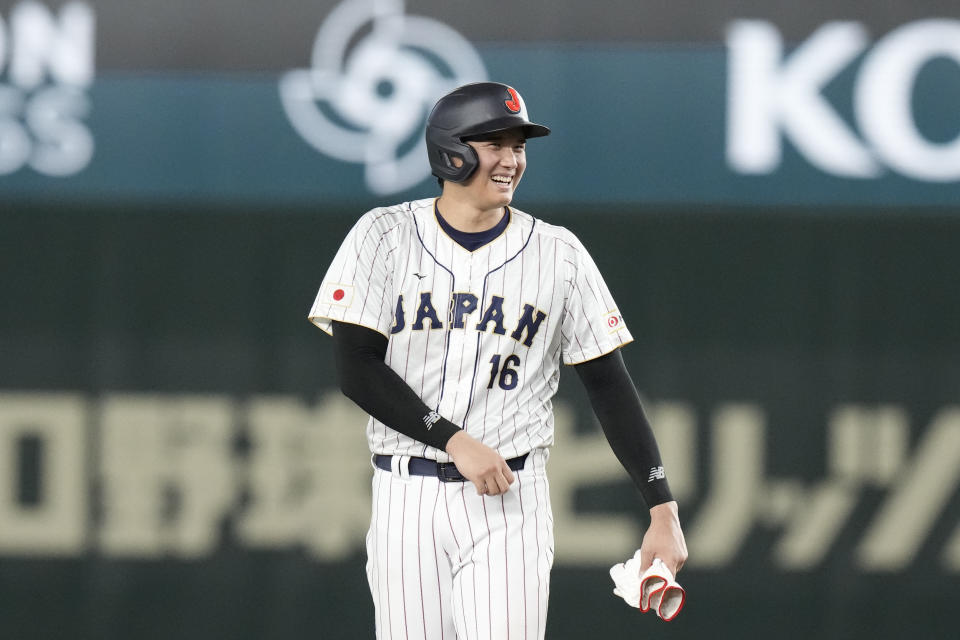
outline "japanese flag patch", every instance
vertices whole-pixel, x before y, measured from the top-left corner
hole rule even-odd
[[[618,310],[614,310],[607,313],[604,317],[604,322],[609,333],[614,333],[626,327],[626,326],[622,317]]]
[[[340,306],[347,308],[351,306],[354,295],[354,286],[333,282],[323,284],[318,299],[319,302],[331,305]]]

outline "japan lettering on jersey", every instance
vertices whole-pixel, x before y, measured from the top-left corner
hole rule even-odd
[[[425,199],[368,211],[351,229],[328,270],[308,318],[329,334],[334,320],[365,326],[389,338],[385,362],[435,411],[508,459],[553,444],[552,398],[558,387],[560,363],[575,364],[595,358],[633,340],[603,279],[588,252],[571,232],[511,208],[509,225],[500,236],[471,253],[444,233],[435,216],[435,199]],[[366,431],[372,453],[407,455],[450,461],[447,454],[401,434],[371,417]]]

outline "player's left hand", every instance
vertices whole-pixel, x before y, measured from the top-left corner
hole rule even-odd
[[[641,563],[640,572],[644,571],[650,567],[654,558],[659,558],[675,576],[683,566],[688,556],[686,544],[679,520],[677,503],[672,501],[655,506],[650,509],[651,523],[644,536],[641,548]]]

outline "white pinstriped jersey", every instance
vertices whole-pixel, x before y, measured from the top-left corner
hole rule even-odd
[[[499,237],[471,253],[444,233],[435,216],[435,199],[429,198],[372,210],[361,217],[347,236],[327,272],[308,318],[329,334],[332,319],[361,325],[382,333],[389,341],[385,361],[432,409],[508,459],[553,444],[553,417],[551,400],[558,387],[560,363],[574,364],[595,358],[633,340],[604,281],[588,252],[571,232],[512,208],[510,223]],[[371,417],[366,431],[372,453],[426,457],[447,463],[448,454],[401,434]]]

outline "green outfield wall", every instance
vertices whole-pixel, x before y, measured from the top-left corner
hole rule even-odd
[[[557,443],[550,464],[558,541],[548,638],[575,638],[614,633],[685,637],[952,638],[960,562],[960,406],[960,304],[956,295],[956,253],[960,222],[950,211],[748,210],[625,207],[600,211],[531,205],[525,208],[577,232],[602,268],[636,339],[623,353],[658,430],[692,552],[682,578],[689,591],[688,608],[670,625],[639,615],[611,595],[607,568],[638,546],[645,521],[638,496],[608,453],[575,376],[565,373],[557,403]],[[336,391],[329,340],[304,319],[330,256],[359,211],[335,210],[76,205],[19,207],[3,212],[0,294],[0,453],[0,636],[7,638],[372,638],[372,608],[366,592],[362,548],[370,497],[362,416]],[[589,473],[577,468],[583,455],[598,459]]]
[[[948,206],[960,200],[960,165],[957,136],[960,126],[960,62],[933,58],[899,83],[908,85],[909,114],[896,116],[882,110],[857,117],[852,101],[863,81],[860,58],[832,71],[837,75],[815,101],[828,115],[794,134],[792,120],[775,105],[759,112],[750,95],[782,80],[774,73],[759,80],[760,86],[742,88],[743,98],[733,104],[728,52],[721,46],[582,48],[555,45],[536,49],[500,47],[482,51],[487,77],[521,87],[533,118],[548,123],[555,133],[529,146],[531,168],[524,180],[525,197],[555,205],[578,203],[595,206],[669,203],[782,206]],[[372,136],[348,127],[320,103],[282,98],[281,81],[289,73],[309,74],[308,67],[269,74],[236,73],[201,76],[168,72],[141,75],[104,71],[83,91],[53,86],[35,90],[6,87],[15,98],[3,116],[33,143],[23,148],[10,144],[0,152],[0,193],[8,199],[91,200],[254,202],[263,206],[303,206],[316,202],[354,206],[372,196],[416,197],[434,182],[426,170],[426,152],[413,146],[421,140],[427,103],[382,107],[385,119],[415,117],[417,122],[386,150],[381,166],[417,167],[410,177],[376,187],[371,182],[375,164],[358,160]],[[918,148],[883,155],[875,150],[877,143],[858,131],[872,117],[878,128],[908,137]],[[747,168],[734,164],[735,145],[757,148],[756,137],[769,138],[770,151]],[[51,102],[60,110],[57,122],[44,129],[38,114]],[[43,153],[55,170],[70,173],[52,176],[30,165]],[[878,97],[882,105],[901,95],[896,84]],[[743,122],[738,128],[728,122],[737,113]],[[326,153],[307,142],[311,135]]]

